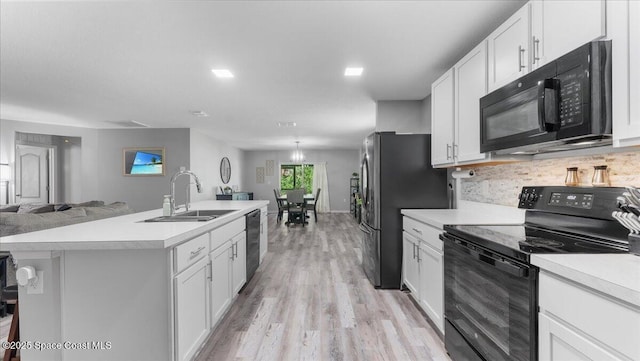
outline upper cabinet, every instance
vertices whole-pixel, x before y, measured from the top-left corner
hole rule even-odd
[[[435,166],[453,164],[454,126],[454,75],[453,68],[444,74],[432,84],[432,89],[431,98],[432,106],[431,110],[432,114],[432,164]]]
[[[487,47],[486,42],[482,42],[454,66],[455,92],[455,116],[456,138],[453,151],[456,162],[464,162],[484,160],[486,158],[485,154],[480,152],[480,141],[479,102],[480,98],[487,94]]]
[[[640,85],[640,2],[636,0],[627,0],[623,1],[608,1],[607,20],[609,27],[609,36],[612,40],[612,106],[613,128],[613,141],[615,147],[631,146],[640,145]]]
[[[486,155],[480,152],[479,98],[487,94],[487,57],[486,42],[482,42],[432,85],[432,149],[432,164],[437,167],[444,167],[458,164],[478,162],[486,159]]]
[[[489,78],[488,87],[490,92],[516,79],[525,74],[529,71],[528,55],[529,45],[529,32],[530,4],[527,3],[492,33],[487,37],[489,58],[488,63],[488,74]]]

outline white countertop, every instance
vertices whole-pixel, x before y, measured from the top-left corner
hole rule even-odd
[[[267,205],[269,201],[264,200],[246,201],[210,201],[192,202],[190,210],[204,209],[237,210],[207,222],[143,222],[144,220],[162,215],[162,209],[148,211],[82,223],[4,237],[0,237],[0,248],[4,251],[47,251],[70,250],[121,249],[153,249],[173,247],[187,240],[216,228],[245,215],[247,213]]]
[[[466,224],[470,225],[475,224],[487,225],[496,224],[520,224],[524,223],[524,210],[513,207],[499,206],[473,202],[465,202],[456,209],[402,209],[401,214],[438,228],[442,229],[445,224],[455,225]]]
[[[640,308],[640,257],[632,254],[531,254],[531,263],[546,271],[559,275],[563,277],[634,305]]]

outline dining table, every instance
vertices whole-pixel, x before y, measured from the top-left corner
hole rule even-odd
[[[310,193],[304,195],[304,200],[305,202],[314,201],[315,199],[314,194]],[[281,194],[277,199],[280,201],[287,201],[287,197],[286,194]]]

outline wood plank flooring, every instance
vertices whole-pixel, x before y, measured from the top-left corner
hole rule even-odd
[[[320,214],[317,225],[312,218],[308,226],[285,226],[284,222],[276,223],[275,215],[269,215],[269,249],[264,261],[248,285],[244,288],[219,326],[210,336],[197,357],[197,361],[242,360],[423,360],[449,361],[442,342],[406,293],[396,290],[376,290],[370,284],[361,267],[361,234],[351,214]]]

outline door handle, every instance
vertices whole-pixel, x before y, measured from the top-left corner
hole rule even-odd
[[[447,159],[451,159],[450,151],[452,147],[451,146],[451,145],[447,143],[446,147],[446,151]]]
[[[540,39],[537,39],[534,35],[533,37],[533,44],[534,42],[533,54],[532,63],[535,64],[540,60],[539,53],[539,47]]]
[[[559,114],[559,97],[558,95],[560,87],[560,80],[552,78],[548,78],[538,82],[538,118],[540,131],[545,132],[557,131],[560,127]],[[547,95],[547,90],[550,90],[550,95]],[[551,115],[548,118],[547,115]]]
[[[521,46],[518,46],[518,72],[522,71],[525,67],[525,65],[523,65],[524,61],[523,61],[525,49]]]

